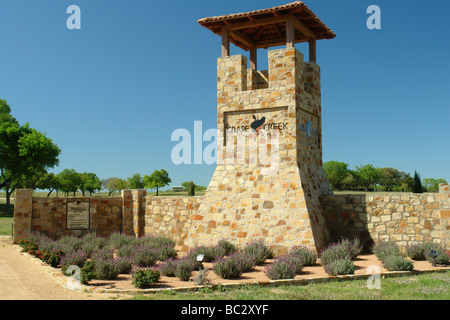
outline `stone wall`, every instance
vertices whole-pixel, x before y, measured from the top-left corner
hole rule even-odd
[[[232,236],[237,236],[243,230],[252,230],[262,220],[267,226],[267,230],[256,231],[272,246],[277,248],[279,235],[287,235],[282,230],[290,230],[307,225],[309,215],[305,214],[293,218],[281,210],[274,210],[273,204],[259,197],[253,198],[253,206],[260,206],[259,213],[247,217],[244,208],[234,208],[233,213],[227,216],[220,212],[204,214],[199,210],[206,196],[186,197],[146,196],[145,190],[123,190],[122,197],[88,198],[79,198],[90,202],[90,230],[105,237],[113,232],[121,232],[137,236],[148,235],[162,235],[176,240],[179,249],[185,251],[189,248],[186,244],[191,236],[193,227],[198,232],[194,238],[210,240],[213,234],[216,240],[225,239],[235,242]],[[427,240],[438,242],[450,248],[450,189],[448,184],[441,184],[439,193],[414,194],[410,193],[345,194],[325,195],[320,198],[328,241],[333,242],[343,236],[360,238],[368,248],[376,240],[391,240],[403,246],[409,243]],[[17,190],[15,197],[14,226],[14,242],[19,241],[22,236],[34,231],[41,231],[53,236],[65,234],[79,235],[88,231],[66,230],[66,218],[67,198],[33,198],[33,190]],[[271,237],[269,230],[281,231],[278,236]],[[221,226],[224,233],[216,233]]]
[[[203,220],[203,216],[197,214],[200,205],[204,196],[183,197],[175,196],[157,196],[147,196],[145,199],[145,226],[144,233],[165,236],[174,239],[181,248],[186,252],[187,248],[183,246],[188,234],[188,230],[194,221]],[[211,232],[211,229],[216,227],[215,222],[210,222],[207,227],[209,230],[203,230],[206,232]]]
[[[61,197],[33,197],[33,190],[16,190],[15,200],[14,221],[14,242],[19,241],[22,236],[38,230],[53,237],[58,237],[62,235],[74,235],[78,236],[90,232],[94,232],[100,236],[107,236],[114,232],[124,232],[123,226],[130,225],[123,218],[124,202],[122,197],[81,197],[76,199],[83,201],[89,202],[89,230],[68,230],[67,225],[67,203],[69,198]]]
[[[450,248],[450,209],[450,194],[448,190],[448,185],[441,185],[439,193],[426,193],[422,194],[406,193],[353,194],[338,194],[322,197],[321,200],[328,223],[327,227],[330,233],[332,241],[336,241],[340,236],[357,237],[364,241],[367,248],[375,241],[382,240],[392,240],[403,246],[412,242],[427,241],[433,241],[441,243]]]

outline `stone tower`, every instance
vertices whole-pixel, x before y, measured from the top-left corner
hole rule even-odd
[[[263,239],[267,244],[280,249],[300,245],[319,248],[327,243],[328,232],[319,199],[320,195],[333,194],[322,168],[321,103],[320,68],[316,63],[315,40],[332,38],[336,35],[301,1],[273,8],[231,15],[201,19],[199,23],[222,36],[222,54],[217,63],[218,165],[184,244],[186,248],[201,244],[211,244],[225,238],[237,244],[243,244],[255,239]],[[268,51],[268,71],[257,71],[256,49],[282,45],[286,43],[286,48]],[[250,52],[250,68],[247,67],[247,58],[241,55],[230,56],[230,42]],[[305,63],[303,54],[296,49],[294,43],[309,41],[309,61]]]

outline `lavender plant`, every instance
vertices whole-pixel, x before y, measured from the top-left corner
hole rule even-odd
[[[71,265],[75,265],[81,268],[84,264],[85,262],[88,258],[87,254],[81,250],[75,250],[77,251],[72,251],[66,252],[64,256],[63,257],[62,256],[59,264],[60,264],[63,270],[63,272]]]
[[[176,260],[173,258],[169,258],[157,268],[160,271],[161,275],[169,277],[174,277],[175,275],[175,269],[177,265],[177,260]]]
[[[411,271],[413,268],[413,262],[407,259],[402,256],[390,255],[391,256],[386,256],[382,261],[383,267],[390,271]]]
[[[299,247],[293,247],[289,252],[289,254],[296,255],[301,257],[305,266],[311,266],[315,264],[317,262],[318,256],[315,250],[314,249],[310,249],[306,247],[301,246]]]
[[[147,267],[154,266],[156,263],[158,259],[159,253],[156,248],[141,246],[135,248],[132,258],[135,265],[143,267]]]
[[[401,254],[400,249],[396,243],[392,241],[379,241],[375,243],[374,244],[371,249],[372,251],[376,256],[379,260],[384,260],[386,257],[391,256],[400,256]]]
[[[122,266],[119,261],[118,259],[110,258],[97,258],[95,261],[95,275],[96,279],[105,280],[112,280],[116,279],[121,272],[122,270]]]
[[[288,257],[283,256],[283,257],[278,258],[271,264],[267,266],[264,271],[267,276],[270,280],[288,279],[292,279],[295,277],[297,268]]]
[[[181,258],[183,259],[178,259],[176,263],[176,267],[174,271],[175,276],[182,281],[188,281],[190,278],[194,269],[196,269],[196,264],[191,261],[192,260],[185,258]]]
[[[272,249],[267,246],[263,241],[252,241],[251,243],[247,244],[244,248],[244,253],[255,256],[257,260],[257,265],[260,265],[264,263],[266,259],[270,259],[273,258],[273,253]]]
[[[324,271],[328,274],[332,276],[350,274],[354,274],[355,268],[355,266],[353,262],[350,258],[351,257],[345,256],[347,257],[340,258],[332,261],[325,265],[324,266]]]
[[[214,263],[213,270],[217,275],[224,279],[237,278],[241,275],[242,271],[242,270],[237,260],[233,258],[227,257],[224,258],[221,258],[217,259]]]
[[[346,246],[338,243],[333,243],[321,251],[320,258],[321,264],[325,266],[334,261],[342,259],[349,258],[350,260],[350,255],[348,251]]]

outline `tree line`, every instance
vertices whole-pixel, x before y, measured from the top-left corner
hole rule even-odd
[[[167,171],[163,169],[154,171],[151,175],[142,176],[138,173],[126,179],[122,179],[117,177],[112,177],[102,180],[94,173],[81,173],[77,172],[73,169],[65,169],[58,174],[50,173],[44,173],[32,188],[36,189],[49,190],[48,197],[54,190],[57,194],[62,191],[66,196],[73,193],[74,197],[77,191],[81,192],[84,197],[87,191],[91,195],[102,190],[106,190],[109,192],[108,196],[115,192],[125,189],[156,189],[158,194],[159,188],[163,187],[169,184],[171,180]]]
[[[354,170],[349,169],[349,165],[345,162],[333,161],[328,161],[323,164],[323,168],[330,184],[333,190],[389,191],[402,192],[414,192],[418,193],[425,192],[439,192],[439,183],[447,183],[445,179],[439,178],[440,179],[429,178],[421,179],[419,173],[415,170],[413,177],[409,174],[392,167],[377,168],[370,164],[356,166]]]

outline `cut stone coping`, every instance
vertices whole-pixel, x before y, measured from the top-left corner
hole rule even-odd
[[[90,286],[81,284],[79,289],[75,289],[67,287],[69,277],[63,274],[61,269],[52,267],[36,257],[21,251],[23,249],[18,245],[12,245],[19,253],[28,257],[32,261],[41,266],[44,271],[48,274],[63,287],[68,290],[85,292],[86,293],[99,293],[122,294],[137,294],[156,293],[165,291],[182,292],[196,291],[207,288],[211,289],[228,288],[236,288],[250,286],[271,286],[294,285],[305,285],[337,281],[360,280],[364,280],[375,275],[374,273],[342,275],[311,278],[256,281],[252,283],[246,282],[247,283],[240,282],[223,284],[201,285],[186,287],[160,288],[134,289],[100,288],[94,288]],[[395,277],[413,275],[450,271],[450,267],[438,267],[432,270],[394,271],[375,273],[381,277]]]

